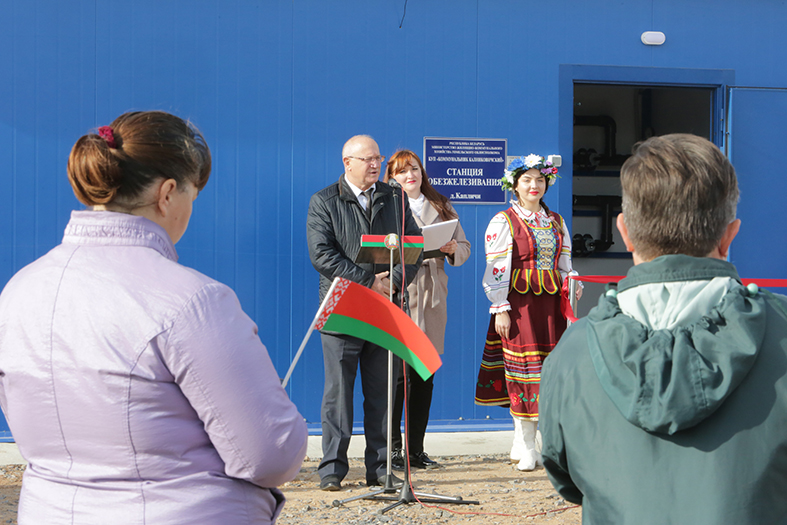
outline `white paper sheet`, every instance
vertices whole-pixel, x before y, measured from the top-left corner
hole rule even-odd
[[[424,240],[424,253],[438,250],[452,239],[458,223],[457,219],[447,221],[425,226],[422,229]]]

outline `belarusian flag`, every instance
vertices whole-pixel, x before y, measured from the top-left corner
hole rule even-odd
[[[392,352],[404,360],[426,381],[442,364],[440,357],[429,339],[407,314],[383,296],[366,287],[342,278],[336,277],[316,318],[314,328],[353,336],[376,344]]]

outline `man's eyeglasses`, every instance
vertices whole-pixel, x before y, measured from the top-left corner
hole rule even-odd
[[[385,161],[386,157],[378,155],[377,156],[365,157],[361,157],[349,156],[345,157],[354,159],[359,160],[366,163],[376,163],[380,164]]]

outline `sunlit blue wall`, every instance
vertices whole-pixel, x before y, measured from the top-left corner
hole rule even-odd
[[[214,155],[213,177],[197,201],[189,230],[177,247],[182,262],[234,287],[246,312],[255,320],[277,368],[283,376],[318,306],[317,277],[306,250],[305,219],[310,195],[340,177],[342,144],[355,133],[372,134],[386,156],[401,147],[421,152],[423,136],[507,138],[510,152],[561,153],[570,167],[571,151],[561,151],[559,114],[559,70],[561,64],[733,70],[736,85],[787,88],[787,7],[782,1],[684,0],[289,0],[0,0],[0,286],[15,272],[59,243],[71,210],[80,208],[67,182],[65,167],[71,145],[83,134],[128,110],[163,109],[192,120],[203,130]],[[450,306],[444,365],[437,375],[432,422],[507,420],[507,411],[474,406],[474,385],[488,321],[488,303],[480,287],[483,264],[482,231],[499,206],[458,205],[459,215],[475,253],[465,266],[448,269]],[[323,370],[319,336],[310,341],[288,390],[309,422],[318,422]],[[549,193],[548,202],[570,217],[570,171]],[[781,247],[758,255],[777,278],[785,255]],[[666,45],[651,48],[640,43],[641,32],[660,30],[667,35]],[[741,233],[755,245],[768,246],[769,228],[752,228]],[[778,170],[781,166],[757,165],[758,169]],[[783,227],[775,215],[769,224]],[[772,189],[784,193],[784,183]]]

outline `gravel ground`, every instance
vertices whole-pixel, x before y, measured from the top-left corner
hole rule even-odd
[[[279,525],[370,524],[406,525],[471,523],[475,524],[516,525],[523,523],[563,525],[581,525],[581,509],[565,502],[553,489],[543,468],[527,473],[518,472],[508,461],[507,455],[434,457],[443,467],[433,470],[418,470],[413,472],[413,487],[419,492],[461,497],[465,500],[477,500],[480,505],[426,504],[413,503],[399,506],[381,515],[379,511],[392,502],[361,499],[336,506],[333,501],[371,493],[372,489],[366,487],[363,464],[360,459],[350,459],[351,471],[344,481],[342,492],[323,492],[318,489],[319,478],[316,472],[318,461],[307,459],[296,479],[282,487],[288,500],[278,522]],[[7,465],[0,468],[0,524],[16,524],[16,513],[24,465]]]
[[[22,477],[25,467],[24,465],[5,465],[0,467],[0,524],[17,524],[16,518],[19,495],[21,489]]]
[[[372,489],[365,486],[365,472],[361,459],[350,460],[351,471],[342,483],[342,492],[323,492],[318,489],[319,477],[316,472],[318,462],[307,459],[296,479],[282,487],[288,501],[278,521],[278,525],[369,524],[383,523],[391,525],[454,524],[464,523],[506,525],[518,525],[522,523],[576,525],[581,524],[581,509],[563,500],[552,487],[543,468],[527,473],[518,472],[508,461],[507,455],[483,456],[434,457],[443,467],[435,470],[417,470],[412,474],[415,491],[450,496],[459,496],[466,500],[477,500],[480,505],[426,504],[413,503],[399,506],[382,515],[378,512],[392,502],[363,499],[336,506],[333,501],[370,493]]]

